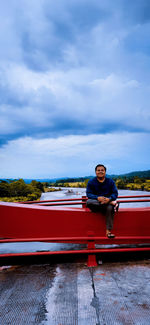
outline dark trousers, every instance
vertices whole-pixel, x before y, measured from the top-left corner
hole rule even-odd
[[[113,226],[114,216],[114,206],[110,204],[102,204],[98,201],[94,199],[88,199],[87,202],[87,207],[93,212],[100,212],[105,215],[106,219],[106,229],[108,230],[112,230]]]

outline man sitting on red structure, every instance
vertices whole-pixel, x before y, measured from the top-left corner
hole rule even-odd
[[[117,203],[116,200],[118,195],[118,191],[114,181],[110,178],[106,177],[106,168],[103,164],[99,164],[95,167],[96,177],[88,181],[86,193],[88,198],[87,203],[87,207],[91,209],[94,212],[100,212],[106,216],[106,236],[109,238],[113,238],[116,236],[115,235],[111,233],[112,227],[113,229],[113,224],[115,209],[117,207]]]

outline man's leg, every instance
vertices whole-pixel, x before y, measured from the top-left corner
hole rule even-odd
[[[99,212],[101,207],[101,204],[97,201],[99,200],[93,199],[88,199],[86,203],[87,207],[93,212]]]
[[[114,207],[110,204],[109,203],[106,207],[106,226],[107,230],[111,231],[113,228],[114,214]]]
[[[106,221],[106,233],[107,237],[110,233],[110,238],[116,237],[112,234],[111,233],[112,228],[113,230],[114,213],[114,206],[110,204],[100,204],[97,200],[89,199],[87,201],[87,207],[93,212],[100,212],[105,215]]]
[[[111,233],[112,228],[113,230],[114,213],[114,206],[110,204],[106,204],[108,205],[104,205],[103,208],[104,213],[106,217],[106,236],[109,238],[114,238],[115,236],[115,235]]]

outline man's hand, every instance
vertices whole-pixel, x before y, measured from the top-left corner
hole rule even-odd
[[[108,204],[110,201],[110,199],[106,197],[101,196],[96,199],[102,204]]]

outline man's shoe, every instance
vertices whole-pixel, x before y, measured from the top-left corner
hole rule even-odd
[[[119,202],[117,202],[114,208],[114,211],[117,212],[118,212],[119,208]]]
[[[116,201],[111,201],[110,203],[113,207],[114,205],[114,211],[117,212],[118,212],[119,208],[119,202],[115,200]]]
[[[111,239],[115,238],[115,234],[112,234],[109,230],[108,232],[107,230],[106,235],[109,239]]]

